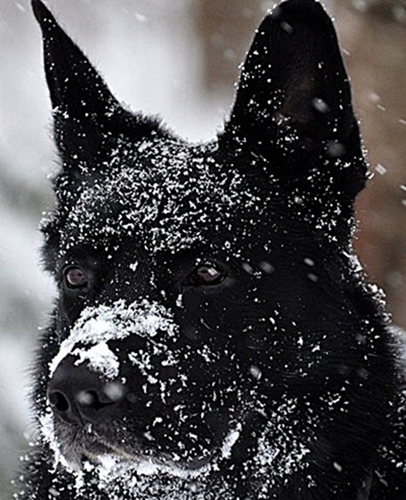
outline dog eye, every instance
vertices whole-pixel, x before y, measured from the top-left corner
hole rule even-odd
[[[88,278],[85,272],[80,268],[76,266],[71,266],[66,268],[64,272],[64,281],[67,288],[75,290],[80,289],[86,288],[88,284]]]
[[[205,263],[197,268],[194,273],[194,280],[197,284],[205,286],[210,286],[219,284],[225,279],[226,275],[225,271],[220,268],[216,264],[210,263]]]

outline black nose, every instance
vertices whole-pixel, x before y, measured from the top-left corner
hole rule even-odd
[[[48,385],[48,400],[55,415],[59,417],[68,423],[84,425],[88,423],[95,423],[112,416],[113,413],[125,396],[125,386],[118,381],[108,382],[104,381],[94,372],[93,372],[84,364],[75,367],[73,360],[68,357],[63,360],[55,371]]]

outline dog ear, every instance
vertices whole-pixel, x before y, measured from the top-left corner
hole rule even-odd
[[[83,53],[59,26],[51,13],[40,0],[32,0],[33,11],[41,27],[43,35],[45,71],[54,113],[55,138],[64,161],[64,165],[82,165],[93,161],[110,137],[124,135],[130,136],[132,140],[140,139],[151,134],[159,126],[155,121],[125,110],[113,96],[102,78]]]
[[[257,31],[243,67],[231,116],[220,139],[220,143],[239,152],[253,152],[275,165],[274,170],[280,169],[279,175],[299,177],[310,163],[309,159],[322,154],[334,164],[346,164],[345,170],[336,173],[340,178],[340,188],[352,197],[365,185],[366,171],[360,141],[358,125],[352,110],[350,86],[340,52],[333,24],[321,4],[316,0],[287,0],[274,9],[264,20]],[[348,161],[354,165],[348,169]]]

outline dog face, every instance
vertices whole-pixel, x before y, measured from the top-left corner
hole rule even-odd
[[[55,136],[63,168],[54,183],[58,206],[44,228],[46,265],[58,281],[59,291],[54,323],[45,337],[47,348],[37,394],[48,438],[70,467],[82,468],[84,461],[98,462],[107,455],[136,465],[144,461],[170,469],[178,466],[188,471],[222,469],[222,463],[242,464],[251,459],[257,470],[252,477],[262,481],[260,451],[266,449],[275,472],[264,471],[266,477],[293,471],[292,457],[310,456],[312,462],[331,445],[319,445],[314,436],[322,418],[301,422],[292,416],[301,403],[312,412],[346,411],[348,400],[346,386],[365,384],[376,358],[379,340],[364,342],[376,310],[366,299],[350,246],[353,201],[366,179],[357,123],[352,113],[350,91],[333,28],[320,4],[311,0],[288,0],[267,16],[258,31],[243,68],[235,102],[223,133],[214,141],[203,145],[187,144],[152,119],[125,110],[111,94],[100,76],[39,0],[33,0],[34,9],[43,31],[46,73],[54,111]],[[286,438],[302,431],[307,426],[305,445]]]

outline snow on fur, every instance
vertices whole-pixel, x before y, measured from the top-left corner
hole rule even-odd
[[[177,140],[159,138],[155,140],[142,141],[136,150],[124,141],[120,141],[104,166],[106,172],[101,179],[92,177],[81,185],[76,205],[67,215],[67,230],[64,235],[66,247],[84,243],[97,244],[116,235],[141,236],[146,249],[154,253],[164,250],[174,252],[188,248],[195,243],[204,241],[203,227],[215,227],[208,212],[214,209],[217,214],[222,213],[222,224],[232,217],[238,206],[254,206],[253,195],[248,192],[241,196],[243,178],[236,172],[221,171],[214,158],[215,148],[209,144],[202,153],[201,147],[191,148]]]
[[[50,364],[50,377],[62,361],[69,355],[77,357],[76,366],[87,361],[89,368],[101,374],[108,379],[113,379],[119,376],[119,364],[118,357],[108,348],[108,342],[112,340],[121,340],[133,334],[142,336],[153,337],[159,332],[164,332],[170,336],[174,336],[175,326],[168,310],[156,303],[144,300],[139,303],[134,303],[127,306],[124,300],[119,300],[111,306],[102,305],[84,309],[79,319],[74,325],[68,338],[62,342],[59,353],[55,357]]]

